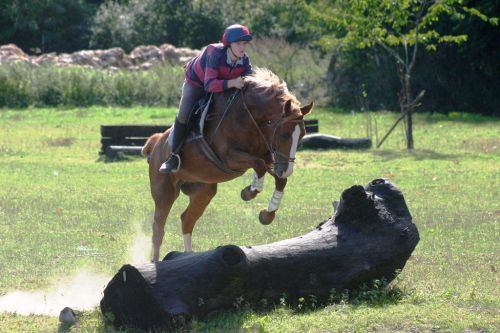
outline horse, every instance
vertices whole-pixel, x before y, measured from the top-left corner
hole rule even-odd
[[[259,215],[260,222],[264,224],[271,223],[280,204],[288,177],[292,174],[297,147],[305,133],[304,116],[311,112],[313,103],[301,107],[299,101],[288,89],[286,83],[268,69],[256,69],[252,75],[245,77],[242,90],[233,89],[213,94],[203,132],[204,137],[209,139],[209,145],[221,163],[217,164],[207,157],[198,140],[186,141],[180,154],[182,163],[179,172],[164,174],[158,171],[160,166],[170,154],[170,147],[168,143],[169,129],[162,133],[153,134],[142,147],[142,154],[148,156],[150,187],[155,206],[152,241],[153,245],[153,261],[159,261],[160,247],[163,241],[165,223],[171,208],[181,191],[189,197],[189,204],[181,216],[185,252],[192,252],[192,233],[195,225],[217,192],[217,184],[231,180],[242,175],[249,169],[254,169],[253,182],[241,191],[241,198],[247,201],[253,199],[263,188],[265,174],[269,173],[275,178],[275,189],[267,210],[261,211]]]

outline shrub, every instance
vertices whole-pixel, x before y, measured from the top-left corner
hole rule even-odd
[[[329,57],[322,57],[319,53],[297,44],[290,44],[283,39],[273,38],[264,38],[253,41],[249,48],[249,54],[253,66],[264,67],[269,68],[282,79],[287,82],[289,88],[299,99],[304,104],[308,101],[313,101],[318,105],[326,105],[329,101],[326,81],[327,69],[329,61]]]
[[[61,105],[78,107],[96,105],[106,105],[129,106],[135,105],[156,106],[178,106],[184,73],[182,66],[169,64],[142,71],[98,69],[77,66],[67,67],[45,66],[30,66],[30,64],[5,64],[0,66],[0,107],[54,106]],[[249,50],[253,65],[270,69],[287,82],[289,88],[302,102],[313,101],[319,105],[324,105],[328,102],[326,84],[326,59],[321,58],[318,54],[294,44],[290,44],[281,39],[261,39],[252,44]]]
[[[156,67],[148,71],[140,71],[92,69],[80,67],[62,67],[48,66],[32,67],[26,64],[0,65],[0,107],[6,107],[23,108],[31,105],[39,107],[61,105],[78,107],[96,105],[105,105],[128,106],[137,105],[156,106],[161,105],[168,106],[177,105],[180,98],[180,88],[184,77],[183,70],[180,66],[165,65]]]
[[[10,66],[0,66],[0,107],[27,107],[30,103],[31,100],[30,95],[30,72],[27,70],[28,66],[20,64],[14,64]]]

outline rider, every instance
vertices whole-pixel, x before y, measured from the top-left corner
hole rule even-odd
[[[176,172],[180,169],[181,163],[179,153],[187,132],[187,123],[195,103],[207,93],[220,92],[232,88],[241,89],[245,85],[242,77],[252,72],[252,67],[245,51],[248,44],[252,39],[252,35],[247,27],[239,24],[233,24],[225,29],[222,38],[222,43],[209,44],[202,53],[190,60],[185,66],[185,78],[182,89],[182,95],[179,106],[179,110],[172,133],[172,152],[166,162],[161,165],[159,171],[163,173]]]

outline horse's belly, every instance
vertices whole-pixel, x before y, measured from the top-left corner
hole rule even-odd
[[[235,173],[229,174],[224,172],[217,167],[200,152],[195,153],[189,150],[182,153],[181,160],[182,160],[181,169],[179,172],[179,178],[190,182],[213,183],[219,183],[228,181],[238,177],[244,174],[244,172],[233,174]]]

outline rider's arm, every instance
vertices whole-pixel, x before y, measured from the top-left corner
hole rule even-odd
[[[226,89],[228,89],[228,84],[227,80],[222,80],[218,79],[218,72],[221,65],[221,58],[219,54],[213,49],[208,51],[213,51],[208,53],[207,54],[205,72],[204,83],[204,87],[205,91],[210,92],[221,92]]]

